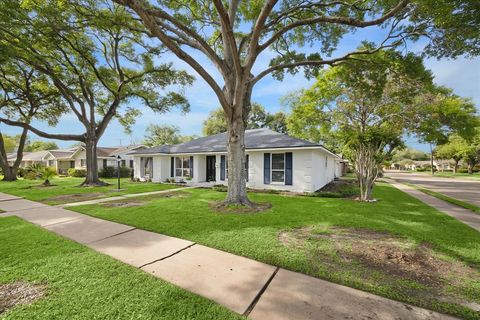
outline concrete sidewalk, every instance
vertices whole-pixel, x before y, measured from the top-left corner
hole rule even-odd
[[[477,214],[469,210],[455,205],[442,200],[430,195],[426,194],[419,190],[407,185],[397,182],[386,180],[384,180],[394,186],[400,190],[416,198],[436,209],[449,215],[470,226],[480,232],[480,214]]]
[[[368,293],[269,265],[260,262],[207,247],[185,240],[137,229],[130,226],[95,218],[61,208],[53,207],[22,199],[12,199],[0,202],[0,209],[7,211],[0,216],[8,216],[15,215],[40,226],[142,270],[190,291],[210,299],[238,313],[253,319],[423,319],[453,319],[455,318],[381,297]],[[0,193],[0,198],[6,196]]]

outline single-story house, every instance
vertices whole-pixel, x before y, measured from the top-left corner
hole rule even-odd
[[[67,174],[68,168],[85,169],[86,167],[86,159],[85,148],[81,146],[71,148],[51,150],[31,152],[24,152],[20,167],[26,167],[35,164],[39,164],[51,167],[55,167],[59,174]],[[117,167],[117,156],[120,156],[121,166],[127,166],[133,169],[133,157],[128,153],[146,147],[142,145],[129,145],[131,146],[113,147],[97,147],[97,155],[99,170],[108,166]],[[7,160],[12,164],[16,159],[16,155],[12,154]]]
[[[245,168],[247,172],[247,186],[256,189],[271,189],[286,190],[296,192],[313,192],[321,188],[342,174],[343,163],[341,158],[321,145],[292,137],[266,129],[246,130],[245,139],[247,163]],[[172,179],[190,181],[194,183],[209,182],[214,182],[218,184],[227,184],[228,174],[227,151],[227,141],[226,132],[174,145],[164,145],[140,150],[130,153],[134,158],[134,176],[142,180],[151,180],[155,182],[162,182],[168,179]]]

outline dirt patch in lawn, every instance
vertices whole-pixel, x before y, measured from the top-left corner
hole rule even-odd
[[[305,252],[311,266],[317,272],[337,273],[340,277],[342,273],[356,278],[364,284],[376,286],[382,285],[392,288],[408,297],[413,297],[446,301],[465,306],[472,302],[480,303],[480,299],[476,298],[472,299],[470,286],[472,281],[480,281],[480,270],[456,260],[449,259],[434,251],[431,245],[425,242],[419,244],[404,238],[395,236],[389,233],[367,229],[335,227],[304,227],[280,232],[277,239],[285,246],[292,247]]]
[[[104,196],[106,194],[102,193],[79,193],[77,194],[70,194],[60,195],[48,198],[47,200],[52,201],[66,203],[74,202],[91,200],[99,198]]]
[[[107,207],[134,207],[144,205],[144,204],[153,200],[169,198],[184,198],[190,196],[191,194],[187,192],[177,191],[169,192],[161,193],[150,195],[135,197],[128,198],[107,202],[102,203],[101,205]]]
[[[251,206],[243,205],[227,205],[222,201],[211,201],[209,204],[211,210],[218,213],[227,214],[254,214],[263,212],[267,210],[271,209],[272,205],[269,203],[255,203]]]
[[[21,281],[17,281],[17,282],[5,284],[0,284],[0,315],[1,315],[17,305],[21,305],[30,304],[37,300],[45,295],[45,287],[42,285],[36,285]]]

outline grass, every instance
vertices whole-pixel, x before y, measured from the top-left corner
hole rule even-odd
[[[0,283],[8,283],[19,281],[45,285],[47,291],[47,295],[30,305],[17,306],[2,316],[6,319],[143,319],[241,319],[241,317],[213,302],[193,294],[101,254],[95,252],[83,246],[60,237],[14,217],[0,218],[0,250],[1,262]]]
[[[457,199],[447,196],[443,194],[426,188],[420,187],[414,184],[408,183],[404,183],[406,184],[421,191],[426,194],[433,196],[437,198],[458,206],[459,206],[472,211],[472,212],[480,214],[480,207]]]
[[[42,181],[22,179],[12,182],[8,182],[0,181],[0,188],[1,192],[24,197],[29,200],[38,201],[51,205],[56,205],[66,203],[107,197],[111,197],[126,194],[138,193],[165,190],[173,188],[178,188],[178,186],[158,183],[136,182],[132,182],[129,178],[121,179],[121,191],[117,191],[117,179],[101,179],[111,185],[100,187],[79,187],[85,178],[61,177],[56,177],[50,180],[53,186],[47,187],[42,186]],[[73,194],[78,196],[78,198],[66,197]]]
[[[467,173],[459,173],[453,174],[453,172],[436,172],[434,176],[452,178],[468,178],[476,180],[479,180],[480,178],[480,173],[469,174]],[[418,173],[430,175],[432,174],[429,172],[417,172],[413,171],[413,173]]]
[[[96,205],[72,207],[77,211],[101,218],[131,225],[139,228],[182,238],[275,265],[375,293],[390,298],[470,319],[479,318],[477,313],[459,304],[444,301],[435,296],[431,298],[423,296],[424,292],[439,294],[440,289],[435,287],[427,289],[420,283],[406,279],[393,279],[387,272],[380,270],[366,276],[361,269],[343,268],[341,264],[328,265],[322,261],[312,261],[309,250],[294,248],[283,245],[278,238],[282,231],[308,226],[323,229],[333,226],[370,229],[387,232],[403,238],[416,245],[428,243],[436,253],[447,259],[469,265],[477,271],[480,267],[480,233],[455,219],[386,184],[378,183],[373,196],[380,200],[376,203],[362,203],[347,199],[322,198],[254,193],[250,194],[251,199],[257,202],[270,202],[273,208],[260,214],[224,214],[213,212],[208,205],[213,201],[221,200],[226,193],[203,189],[193,189],[186,191],[192,195],[187,199],[164,198],[153,200],[139,207],[115,208]],[[464,280],[461,285],[445,285],[454,288],[449,291],[461,291],[460,296],[480,304],[480,281],[479,277]],[[329,243],[321,242],[314,249],[326,255],[336,256]]]

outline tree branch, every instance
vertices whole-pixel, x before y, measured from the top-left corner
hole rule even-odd
[[[8,125],[13,126],[24,128],[28,128],[28,130],[44,138],[52,139],[56,139],[66,141],[77,141],[84,142],[85,138],[83,134],[82,135],[68,134],[53,134],[47,133],[36,128],[27,123],[22,122],[18,121],[15,121],[3,118],[0,118],[0,122],[2,122]]]

